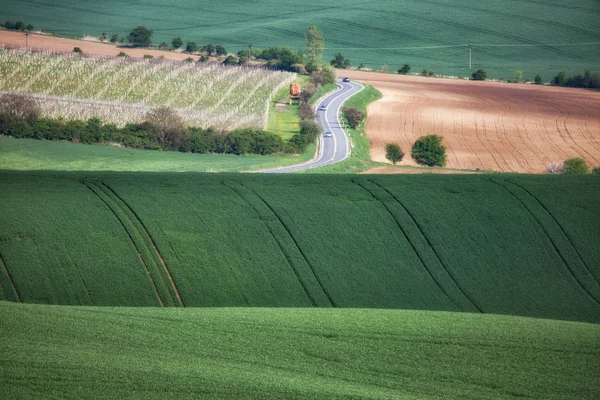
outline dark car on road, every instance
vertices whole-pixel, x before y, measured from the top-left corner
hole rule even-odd
[[[344,77],[343,80],[343,82],[350,82],[350,78],[348,77]]]

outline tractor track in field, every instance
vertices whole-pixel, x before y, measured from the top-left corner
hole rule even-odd
[[[284,246],[269,224],[264,220],[259,210],[238,191],[231,186],[224,182],[223,181],[223,186],[227,187],[249,206],[258,217],[263,224],[269,231],[271,235],[277,244],[281,252],[287,260],[289,266],[294,273],[303,290],[313,306],[314,307],[318,307],[316,300],[310,292],[307,286],[301,277],[300,273],[294,265],[294,263],[291,258],[290,254],[286,251]],[[249,190],[245,186],[244,189]],[[252,192],[255,196],[254,192]]]
[[[332,307],[337,307],[336,303],[332,297],[329,293],[325,288],[322,282],[318,276],[315,268],[310,261],[305,253],[300,246],[287,225],[276,212],[270,204],[261,196],[257,192],[250,188],[242,184],[242,186],[246,188],[253,193],[261,200],[279,222],[281,225],[287,232],[290,238],[302,256],[322,290]]]
[[[524,201],[506,186],[492,179],[488,179],[494,184],[498,186],[515,198],[530,215],[543,232],[547,239],[551,244],[567,270],[574,280],[580,287],[596,304],[600,305],[599,299],[586,286],[579,277],[577,273],[567,259],[560,247],[550,233],[545,225]],[[538,203],[545,213],[549,215],[555,222],[567,240],[571,245],[574,251],[577,255],[583,266],[583,268],[591,277],[593,282],[600,288],[600,286],[574,246],[572,242],[568,237],[560,225],[545,206],[533,195],[528,191],[524,189],[519,185],[511,181],[505,181],[524,191],[526,193]]]
[[[96,196],[102,201],[111,212],[114,216],[119,222],[125,231],[129,238],[136,251],[139,258],[147,273],[161,307],[165,308],[165,304],[162,298],[159,290],[154,278],[146,261],[142,256],[142,252],[125,223],[109,203],[107,199],[100,193],[104,193],[97,185],[84,181],[79,181],[84,185]],[[114,207],[119,207],[115,205]]]
[[[1,254],[0,255],[0,265],[1,263],[3,269],[7,276],[11,285],[15,296],[19,303],[22,303],[22,301],[18,290],[10,272]]]
[[[370,182],[380,188],[391,196],[391,197],[407,214],[413,222],[422,235],[428,245],[444,270],[449,277],[457,288],[479,313],[483,313],[483,311],[458,283],[455,277],[446,264],[444,263],[433,245],[414,216],[404,204],[392,193],[384,187],[372,180],[367,180]]]
[[[182,297],[180,292],[173,278],[173,276],[160,251],[154,239],[145,225],[141,219],[138,215],[128,203],[120,196],[108,185],[102,180],[102,185],[112,193],[135,218],[142,228],[145,235],[150,242],[155,253],[159,260],[164,271],[165,271],[173,291],[181,307],[186,307]]]
[[[415,254],[428,274],[442,292],[459,311],[464,311],[455,301],[444,288],[435,276],[430,270],[419,252],[400,222],[394,214],[386,203],[375,195],[372,191],[362,184],[354,180],[351,182],[364,189],[368,193],[385,208],[387,212],[392,218]]]

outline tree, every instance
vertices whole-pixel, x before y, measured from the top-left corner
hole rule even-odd
[[[472,80],[485,80],[487,77],[487,73],[482,69],[478,69],[473,73],[472,74]]]
[[[521,80],[523,75],[523,71],[521,70],[515,70],[514,72],[514,76],[517,83],[519,83]]]
[[[99,39],[101,42],[105,42],[108,38],[107,34],[104,32],[100,35]]]
[[[442,143],[443,137],[433,134],[421,137],[413,144],[411,155],[416,162],[423,165],[432,166],[444,166],[446,162],[446,150]]]
[[[302,119],[300,122],[300,134],[305,136],[308,144],[312,143],[321,132],[321,128],[318,124],[314,119]]]
[[[161,42],[158,46],[159,49],[162,50],[168,50],[169,47],[167,43],[163,41],[164,42]]]
[[[211,56],[215,51],[215,47],[213,44],[209,44],[204,46],[201,48],[201,51],[206,52],[208,56]]]
[[[17,120],[32,123],[40,116],[41,112],[40,104],[32,97],[20,94],[9,93],[7,94],[0,95],[0,120]]]
[[[25,24],[21,21],[17,21],[14,25],[14,30],[24,31],[25,29]]]
[[[323,33],[320,28],[315,25],[310,25],[305,33],[306,47],[306,53],[308,57],[308,63],[319,64],[322,58],[324,47],[324,40]]]
[[[350,107],[344,107],[343,106],[342,111],[344,115],[348,121],[349,125],[354,129],[355,128],[363,122],[365,118],[365,114],[360,110],[356,108]]]
[[[399,145],[394,143],[386,143],[385,146],[386,155],[386,159],[387,159],[395,165],[397,162],[402,161],[403,158],[405,154],[404,153]]]
[[[189,53],[193,53],[198,51],[199,49],[199,47],[195,41],[188,41],[185,50],[185,52]]]
[[[600,167],[596,167],[592,169],[592,173],[595,174],[600,175]]]
[[[129,34],[127,38],[128,42],[132,44],[133,46],[138,47],[146,47],[150,46],[151,42],[151,38],[153,31],[144,26],[138,26],[132,30]]]
[[[4,26],[5,28],[10,30],[14,29],[15,23],[13,21],[9,20],[7,20],[6,22],[5,20]]]
[[[74,47],[73,50],[74,53],[82,54],[82,52],[81,48],[77,47]]]
[[[144,118],[144,122],[147,128],[154,136],[157,142],[161,144],[164,148],[176,150],[190,135],[189,131],[182,117],[172,108],[162,106],[154,109],[148,112]]]
[[[178,36],[178,37],[173,38],[171,42],[172,46],[174,49],[178,49],[182,47],[184,43],[181,37]]]
[[[552,83],[554,85],[562,86],[566,84],[567,79],[565,71],[561,71],[553,78]]]
[[[539,85],[543,84],[543,81],[540,75],[538,74],[537,74],[534,79],[534,83],[537,85]]]
[[[333,67],[326,65],[322,65],[318,71],[311,73],[311,80],[314,85],[319,86],[335,83],[336,75],[335,69]]]
[[[119,41],[119,37],[118,34],[113,34],[110,39],[110,43],[114,43],[113,44],[118,42]]]
[[[349,59],[344,57],[341,53],[337,53],[334,57],[334,59],[330,61],[330,65],[334,66],[336,68],[340,68],[345,69],[349,67],[350,65],[350,61]]]
[[[30,32],[34,30],[34,26],[32,24],[28,24],[25,29],[26,30]]]
[[[568,160],[564,161],[564,174],[586,174],[590,172],[590,168],[582,158],[576,157],[577,158],[572,158]]]
[[[402,68],[398,69],[397,73],[398,72],[400,74],[408,74],[409,70],[410,72],[411,66],[408,64],[404,64]]]
[[[217,56],[226,55],[227,53],[227,51],[224,46],[220,45],[216,45],[214,50]]]

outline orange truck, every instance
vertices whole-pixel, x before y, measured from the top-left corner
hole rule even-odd
[[[293,82],[290,86],[290,96],[295,97],[296,97],[300,96],[301,88],[300,83],[298,82]]]

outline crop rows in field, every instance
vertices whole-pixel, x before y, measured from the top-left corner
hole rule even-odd
[[[266,122],[269,100],[281,87],[295,79],[295,74],[256,68],[228,67],[213,64],[203,65],[174,61],[131,61],[125,58],[93,58],[47,53],[36,53],[1,49],[0,54],[0,90],[35,94],[40,96],[43,113],[48,116],[84,119],[97,116],[108,122],[120,124],[140,121],[149,107],[164,105],[178,109],[190,125],[221,128],[252,127],[264,128]]]
[[[137,174],[90,174],[83,178],[78,174],[32,174],[3,172],[0,177],[5,193],[0,209],[0,254],[23,301],[65,304],[157,304],[157,293],[166,305],[204,306],[338,307],[420,309],[509,314],[600,322],[600,253],[595,243],[600,235],[600,217],[597,208],[600,181],[594,178],[547,177],[419,176],[370,177],[232,176]],[[127,293],[121,293],[127,286],[145,294],[134,299]],[[4,274],[0,275],[6,293],[11,287]],[[92,235],[87,226],[96,226]]]

